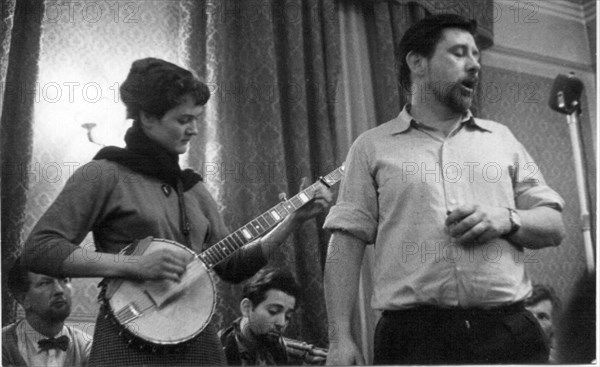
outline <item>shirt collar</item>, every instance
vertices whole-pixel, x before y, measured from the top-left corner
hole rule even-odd
[[[27,340],[28,343],[36,348],[36,350],[39,354],[40,350],[38,342],[43,339],[49,338],[40,333],[31,326],[27,320],[23,318],[20,330],[23,341]],[[67,334],[65,330],[66,326],[63,326],[60,332],[52,337],[57,338]]]
[[[395,119],[391,121],[390,127],[391,127],[390,134],[397,134],[406,132],[410,127],[418,127],[423,125],[418,122],[414,119],[410,113],[410,104],[406,104],[400,113]],[[491,124],[488,124],[486,120],[476,119],[472,114],[470,110],[467,110],[467,112],[461,120],[461,124],[471,127],[480,129],[486,131],[491,131],[492,128]]]

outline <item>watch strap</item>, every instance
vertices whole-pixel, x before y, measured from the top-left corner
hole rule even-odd
[[[511,236],[519,230],[521,226],[514,217],[519,215],[518,214],[515,210],[511,208],[507,208],[509,212],[509,218],[511,225],[509,232],[508,232],[503,236],[505,237],[509,237]]]

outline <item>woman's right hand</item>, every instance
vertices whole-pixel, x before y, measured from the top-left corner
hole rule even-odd
[[[133,278],[140,280],[160,280],[164,279],[176,281],[179,281],[181,276],[185,271],[189,260],[187,254],[177,253],[164,248],[163,250],[140,256],[132,256],[129,261],[136,265],[133,266]]]

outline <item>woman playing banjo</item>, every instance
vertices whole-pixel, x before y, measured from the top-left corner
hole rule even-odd
[[[34,272],[65,277],[98,277],[128,279],[133,281],[166,280],[178,282],[186,270],[190,257],[168,248],[146,254],[123,250],[130,244],[149,237],[174,241],[200,253],[229,234],[215,202],[203,184],[201,176],[189,169],[181,170],[177,157],[187,151],[190,140],[198,133],[197,124],[203,108],[210,96],[208,88],[189,71],[161,59],[145,58],[134,62],[126,79],[120,88],[121,96],[127,109],[127,117],[135,121],[125,136],[126,148],[108,147],[101,149],[91,162],[76,170],[54,202],[35,226],[25,244],[23,258],[27,266]],[[97,319],[89,365],[213,365],[224,364],[225,360],[215,327],[210,323],[188,341],[160,351],[133,345],[118,335],[123,333],[106,301],[101,308]],[[331,203],[331,191],[319,183],[312,200],[288,216],[265,236],[245,246],[212,269],[223,279],[230,282],[239,282],[253,275],[266,264],[268,253],[274,244],[280,244],[303,221],[316,215]],[[91,230],[97,253],[90,255],[79,245]],[[132,307],[134,316],[139,312]]]

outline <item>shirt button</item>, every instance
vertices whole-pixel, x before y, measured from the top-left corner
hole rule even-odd
[[[454,205],[458,202],[457,201],[456,199],[450,199],[449,202],[449,204]]]

